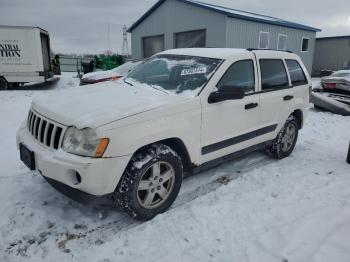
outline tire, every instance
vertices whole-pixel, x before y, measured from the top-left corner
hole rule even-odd
[[[183,168],[182,161],[179,155],[168,146],[161,144],[154,144],[142,150],[133,156],[124,173],[113,195],[113,201],[116,206],[127,213],[135,219],[144,221],[151,219],[158,214],[162,213],[170,207],[178,195],[183,179]]]
[[[18,88],[20,85],[20,83],[12,83],[12,88]]]
[[[268,145],[266,149],[271,156],[276,159],[281,159],[289,156],[292,152],[293,151],[297,141],[299,128],[298,123],[296,117],[291,115],[287,120],[285,124],[278,134],[276,138],[274,139],[270,145]]]
[[[7,79],[5,79],[2,77],[0,77],[0,90],[7,90],[8,86],[8,84],[6,80]]]

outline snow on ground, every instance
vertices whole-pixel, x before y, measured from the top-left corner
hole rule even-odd
[[[107,208],[95,208],[75,203],[54,190],[35,172],[29,172],[20,162],[15,146],[15,133],[18,126],[27,113],[30,101],[34,95],[41,92],[54,92],[56,88],[76,87],[78,81],[65,73],[59,81],[49,85],[44,91],[39,91],[36,86],[28,90],[0,92],[1,139],[0,160],[0,261],[97,261],[101,262],[116,261],[266,261],[286,261],[331,262],[350,261],[350,165],[345,162],[347,147],[349,142],[350,118],[316,111],[311,107],[305,126],[301,132],[294,152],[289,158],[278,161],[271,159],[262,152],[256,152],[247,156],[185,179],[179,197],[169,211],[148,222],[135,222],[126,215]]]

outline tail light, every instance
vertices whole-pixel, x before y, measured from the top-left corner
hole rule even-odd
[[[326,88],[331,89],[335,89],[336,87],[336,83],[326,83]]]

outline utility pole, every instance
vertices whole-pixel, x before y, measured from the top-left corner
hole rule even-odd
[[[110,46],[110,24],[108,21],[108,57],[111,53]]]
[[[125,24],[123,27],[123,41],[122,52],[122,56],[127,57],[129,56],[128,42],[127,39],[127,28]]]

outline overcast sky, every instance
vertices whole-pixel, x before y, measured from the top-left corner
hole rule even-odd
[[[51,46],[54,52],[73,53],[94,53],[108,50],[108,24],[110,24],[110,42],[111,50],[115,52],[121,52],[122,46],[122,28],[125,23],[128,27],[135,21],[157,1],[154,0],[40,0],[0,0],[0,25],[16,25],[39,26],[49,31],[51,39]],[[204,2],[214,3],[238,9],[272,16],[323,29],[319,36],[350,35],[350,0],[323,1],[319,0],[295,0],[291,1],[275,0],[202,0]]]

